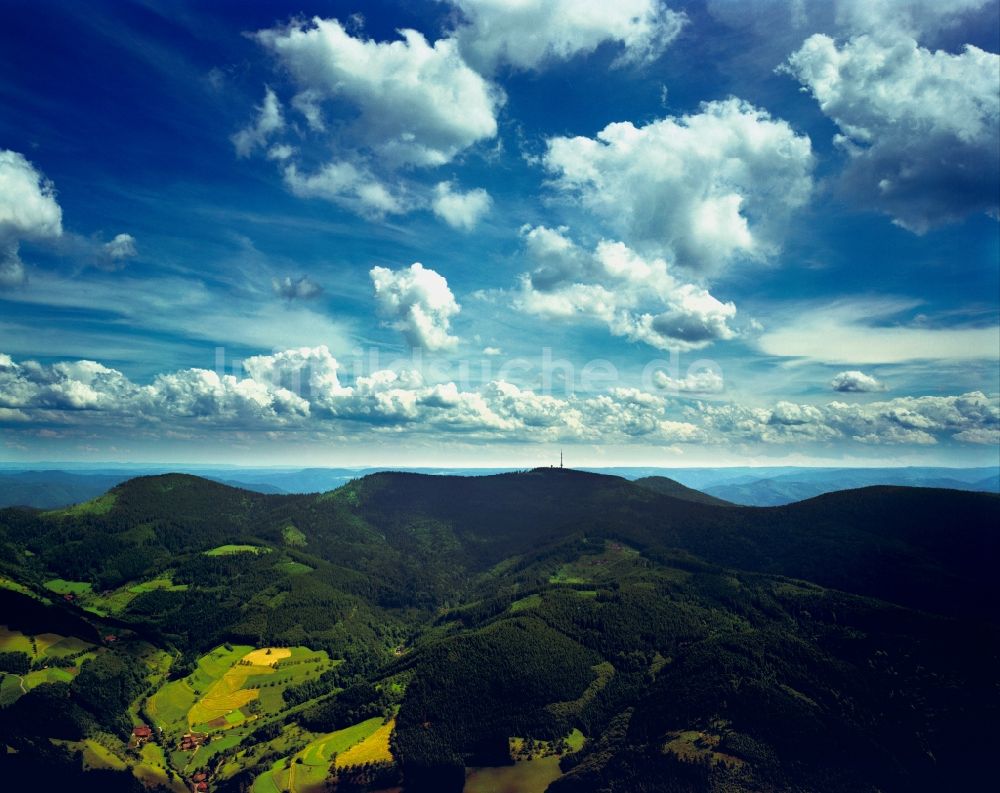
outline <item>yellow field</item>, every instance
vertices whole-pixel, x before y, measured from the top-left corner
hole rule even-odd
[[[389,739],[395,724],[395,719],[391,719],[368,737],[341,754],[337,754],[336,763],[337,768],[342,768],[354,765],[360,765],[370,762],[392,762],[393,758],[389,746]]]
[[[291,650],[288,648],[263,648],[252,651],[246,654],[242,659],[256,666],[269,666],[283,659],[291,656]]]
[[[222,676],[191,709],[188,715],[188,722],[192,726],[209,722],[240,708],[259,697],[258,689],[242,689],[248,678],[255,675],[273,674],[275,670],[271,665],[291,655],[291,650],[287,648],[270,648],[271,654],[267,654],[267,648],[250,651],[242,657],[242,661],[249,661],[251,665],[236,664],[226,671]]]

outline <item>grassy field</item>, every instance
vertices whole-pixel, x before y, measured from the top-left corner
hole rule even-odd
[[[204,552],[205,555],[212,556],[230,555],[240,553],[253,553],[257,554],[270,552],[271,549],[261,546],[245,544],[225,544]]]
[[[291,546],[304,546],[307,541],[306,535],[294,525],[289,524],[282,529],[282,536],[285,544]]]
[[[292,575],[296,575],[308,573],[313,571],[313,568],[299,562],[291,560],[279,562],[276,566],[275,564],[276,569],[284,573]]]
[[[24,692],[21,687],[22,683],[21,678],[16,675],[4,673],[0,673],[0,708],[5,707],[18,699]]]
[[[79,596],[91,593],[92,589],[92,585],[88,582],[77,582],[56,578],[45,582],[45,587],[54,593],[62,595],[69,594]]]
[[[37,599],[41,599],[34,593],[24,585],[17,582],[2,575],[0,575],[0,588],[8,589]]]
[[[261,775],[254,781],[253,793],[271,793],[275,791],[288,791],[292,793],[312,793],[323,790],[331,762],[335,754],[339,757],[361,746],[388,726],[389,730],[385,735],[385,745],[388,750],[388,735],[392,725],[385,725],[382,718],[376,717],[335,732],[319,736],[290,758],[287,763],[285,757],[277,761],[270,770]],[[381,737],[375,743],[381,744]]]
[[[27,652],[33,659],[37,657],[33,643],[30,638],[18,631],[9,629],[5,626],[0,626],[0,652]]]
[[[255,649],[246,645],[230,645],[232,649],[221,646],[199,658],[195,671],[186,678],[169,682],[156,691],[148,700],[147,711],[158,726],[169,732],[176,733],[190,729],[202,732],[229,730],[253,718],[245,708],[251,702],[259,699],[264,714],[276,714],[285,708],[281,693],[286,687],[317,676],[332,665],[326,653],[314,651],[304,647]]]
[[[172,780],[167,771],[167,762],[163,750],[157,743],[147,743],[141,749],[141,761],[134,766],[133,775],[147,787],[154,788],[158,786],[165,787],[178,793],[184,793],[190,789],[175,775]]]
[[[524,737],[510,737],[509,744],[511,758],[517,760],[535,760],[551,756],[557,755],[554,742],[539,740],[534,741],[532,751],[528,751]],[[564,739],[567,747],[566,751],[570,752],[577,751],[582,748],[586,740],[584,734],[578,729],[574,728]]]
[[[136,596],[143,593],[157,590],[176,591],[185,591],[189,586],[185,584],[174,584],[169,577],[161,577],[153,580],[131,584],[106,592],[94,592],[89,583],[68,581],[61,579],[56,579],[46,582],[45,586],[51,591],[59,595],[73,594],[78,604],[85,610],[99,616],[109,616],[121,614]]]
[[[128,591],[137,594],[160,590],[175,591],[185,591],[189,588],[187,584],[174,584],[171,578],[158,578],[153,580],[139,583],[129,587]]]
[[[615,542],[607,541],[603,552],[599,554],[586,554],[571,562],[563,565],[550,576],[549,583],[575,585],[597,581],[613,580],[626,574],[641,562],[641,555],[634,549]]]
[[[87,768],[123,770],[126,764],[123,760],[103,745],[92,739],[85,739],[79,744],[82,749],[84,767]]]
[[[395,726],[395,719],[391,719],[362,741],[344,752],[337,755],[336,763],[338,768],[379,762],[392,762],[393,758],[390,749],[390,736]]]
[[[117,496],[113,493],[107,493],[94,499],[66,508],[57,510],[53,510],[44,514],[55,515],[72,516],[95,515],[103,515],[109,513],[115,504]]]
[[[69,682],[79,673],[81,664],[95,657],[102,649],[81,639],[52,633],[44,633],[30,636],[0,625],[0,652],[26,652],[32,661],[53,664],[30,672],[21,677],[5,674],[0,682],[0,706],[9,705],[26,692],[43,683]],[[64,657],[81,654],[72,661],[72,666],[56,666]]]
[[[536,608],[542,604],[542,598],[540,594],[533,594],[513,602],[510,607],[510,611],[514,613],[525,610]]]

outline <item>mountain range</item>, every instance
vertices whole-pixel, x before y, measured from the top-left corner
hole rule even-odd
[[[816,468],[794,467],[675,468],[644,467],[589,469],[585,470],[636,480],[659,476],[725,501],[752,506],[777,506],[844,489],[881,485],[929,487],[1000,493],[1000,471],[999,467],[974,468],[910,467],[882,468]],[[34,467],[0,464],[0,506],[28,506],[51,509],[86,501],[127,480],[139,476],[177,472],[176,465],[124,465],[118,464],[74,465],[63,463],[41,463]],[[273,468],[196,466],[179,470],[231,485],[264,493],[318,493],[334,489],[356,479],[388,468]],[[473,476],[509,472],[516,469],[432,468],[405,469],[414,473]]]
[[[377,471],[318,494],[266,494],[182,473],[132,478],[77,506],[45,511],[21,507],[0,510],[0,670],[0,740],[11,749],[0,763],[5,777],[104,790],[140,785],[180,790],[200,773],[214,790],[322,790],[330,778],[343,790],[478,791],[503,772],[517,779],[505,789],[527,793],[589,791],[930,791],[978,789],[991,774],[992,726],[1000,712],[996,579],[1000,496],[951,489],[873,486],[825,494],[785,506],[745,507],[658,475],[628,478],[558,467],[478,476]],[[81,648],[52,675],[40,639]],[[291,660],[263,666],[258,677],[234,677],[241,667],[286,649]],[[350,751],[367,760],[345,765],[347,738],[364,725],[374,731]],[[94,744],[123,761],[97,772]],[[148,745],[131,731],[147,723],[154,728]],[[206,735],[206,745],[185,745],[184,734]]]

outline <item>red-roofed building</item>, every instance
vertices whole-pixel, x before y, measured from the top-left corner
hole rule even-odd
[[[206,782],[199,782],[195,787],[196,791],[203,792],[208,790],[208,786]]]

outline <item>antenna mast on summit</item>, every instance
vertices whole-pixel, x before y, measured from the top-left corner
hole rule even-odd
[[[563,466],[563,453],[561,449],[560,451],[560,467],[562,470]]]

